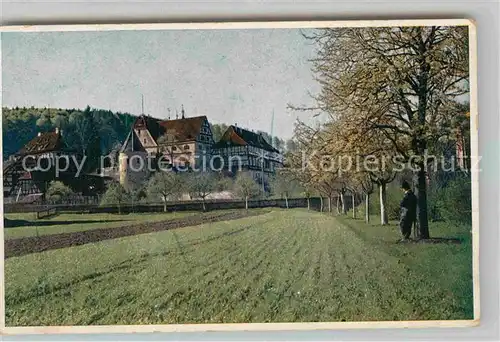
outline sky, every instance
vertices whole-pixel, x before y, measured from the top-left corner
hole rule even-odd
[[[315,47],[303,37],[299,29],[249,29],[245,30],[181,30],[82,32],[2,33],[2,106],[76,108],[90,107],[141,114],[141,95],[144,95],[144,112],[154,117],[163,118],[174,117],[183,104],[187,116],[206,115],[210,122],[232,124],[255,130],[271,131],[272,114],[274,110],[274,135],[286,139],[291,137],[296,117],[313,124],[312,113],[296,112],[287,108],[288,104],[310,106],[314,104],[310,94],[316,94],[320,89],[312,74],[309,59],[315,56]]]

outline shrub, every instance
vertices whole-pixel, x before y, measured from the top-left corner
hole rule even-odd
[[[101,206],[116,205],[118,208],[119,213],[121,213],[121,206],[128,201],[130,196],[121,184],[117,182],[112,182],[108,187],[101,200],[100,204]]]
[[[73,192],[70,188],[60,181],[52,181],[49,186],[45,195],[47,200],[53,203],[61,203],[68,199],[73,193]]]
[[[448,179],[433,179],[430,186],[427,191],[427,206],[429,220],[434,221],[443,221],[466,224],[470,225],[472,221],[471,206],[471,180],[469,176],[465,175],[448,175]],[[396,183],[391,183],[387,188],[387,200],[386,207],[390,221],[399,219],[399,204],[403,195]],[[370,205],[370,212],[375,215],[380,214],[380,207],[379,192],[377,188],[371,196]],[[363,213],[364,211],[364,202],[357,207]]]
[[[465,175],[459,175],[448,183],[441,191],[437,197],[435,203],[436,209],[440,217],[445,221],[461,223],[470,225],[472,221],[472,217],[471,186],[471,178]]]

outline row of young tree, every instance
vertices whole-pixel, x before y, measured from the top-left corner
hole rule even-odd
[[[206,211],[206,201],[209,196],[217,193],[226,192],[234,197],[244,200],[246,209],[248,209],[248,200],[253,199],[273,196],[283,198],[288,208],[288,198],[302,196],[301,190],[295,182],[291,182],[282,177],[277,177],[270,180],[273,195],[263,191],[262,186],[247,172],[240,172],[234,179],[217,172],[170,172],[157,172],[151,176],[147,183],[131,187],[127,189],[117,182],[111,183],[101,200],[101,205],[115,205],[119,207],[139,202],[148,203],[163,203],[165,212],[170,202],[179,200],[187,196],[191,200],[202,200],[202,210]]]
[[[370,195],[379,187],[381,224],[389,223],[386,207],[387,187],[395,178],[413,181],[418,203],[418,224],[420,238],[429,238],[428,186],[432,173],[438,173],[446,163],[454,163],[453,158],[458,140],[469,136],[467,96],[469,89],[468,27],[433,27],[332,28],[322,29],[304,37],[317,45],[317,55],[312,61],[314,74],[321,86],[321,91],[315,98],[317,105],[313,108],[292,108],[303,111],[310,111],[315,115],[326,112],[330,120],[314,128],[299,121],[296,125],[294,135],[297,151],[287,155],[285,172],[287,177],[297,180],[306,188],[313,189],[330,198],[337,195],[340,199],[348,192],[365,195],[368,210]],[[443,157],[429,160],[428,155]],[[461,171],[468,175],[468,167]],[[438,165],[438,169],[429,167]]]

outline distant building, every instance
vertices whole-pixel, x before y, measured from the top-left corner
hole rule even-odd
[[[283,156],[279,151],[266,141],[262,135],[236,126],[230,125],[221,138],[212,148],[212,154],[215,156],[220,156],[220,165],[234,175],[238,173],[239,169],[246,171],[252,175],[254,179],[260,183],[268,184],[269,177],[275,174],[277,169],[283,166]]]
[[[187,170],[196,168],[202,169],[205,161],[209,161],[211,149],[214,142],[207,116],[186,117],[183,109],[181,118],[170,120],[160,120],[144,115],[139,116],[134,123],[124,143],[119,155],[119,165],[120,183],[126,187],[141,184],[159,167],[168,167]],[[140,163],[144,163],[142,168]]]
[[[56,157],[66,153],[66,147],[64,143],[60,132],[57,130],[54,132],[38,133],[38,135],[30,141],[14,155],[10,156],[8,160],[3,163],[3,177],[4,197],[10,197],[14,196],[18,199],[27,196],[35,197],[40,196],[45,192],[49,182],[55,178],[55,172],[49,169],[47,172],[32,170],[38,165],[45,169],[51,161]]]
[[[214,142],[210,124],[206,116],[186,117],[183,109],[180,118],[161,120],[144,115],[140,115],[133,124],[119,154],[119,173],[120,183],[126,188],[132,188],[143,185],[151,175],[159,169],[169,168],[181,170],[192,170],[207,171],[213,168],[234,176],[240,169],[249,172],[257,182],[266,186],[269,181],[269,177],[275,174],[276,170],[283,165],[283,157],[279,151],[266,141],[262,135],[236,126],[230,126],[216,144]]]
[[[85,195],[94,193],[103,187],[103,181],[100,177],[84,174],[77,174],[77,168],[75,161],[80,164],[83,158],[75,151],[69,148],[64,141],[62,131],[56,128],[54,132],[40,132],[30,141],[16,153],[3,163],[3,175],[4,199],[11,202],[24,201],[28,202],[36,200],[43,197],[51,181],[60,181],[72,188],[74,192],[81,193]],[[59,160],[60,171],[56,172],[56,161]],[[64,157],[67,157],[70,162],[67,166]]]

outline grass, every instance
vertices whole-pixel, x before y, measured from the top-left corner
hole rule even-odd
[[[269,213],[242,219],[104,241],[97,243],[6,259],[5,267],[6,295],[6,322],[8,326],[47,325],[136,324],[329,321],[422,320],[472,319],[472,282],[470,234],[468,228],[441,224],[430,227],[434,235],[460,237],[465,239],[461,245],[394,244],[399,236],[396,226],[365,225],[362,221],[302,210],[276,210]]]
[[[13,239],[31,236],[56,234],[82,231],[103,228],[114,228],[121,227],[137,223],[154,222],[180,218],[196,214],[195,212],[172,212],[168,213],[133,213],[120,215],[105,213],[91,214],[65,213],[49,218],[37,220],[34,213],[19,213],[5,214],[5,217],[12,220],[21,220],[28,221],[26,226],[13,227],[4,229],[4,233],[5,239]]]

